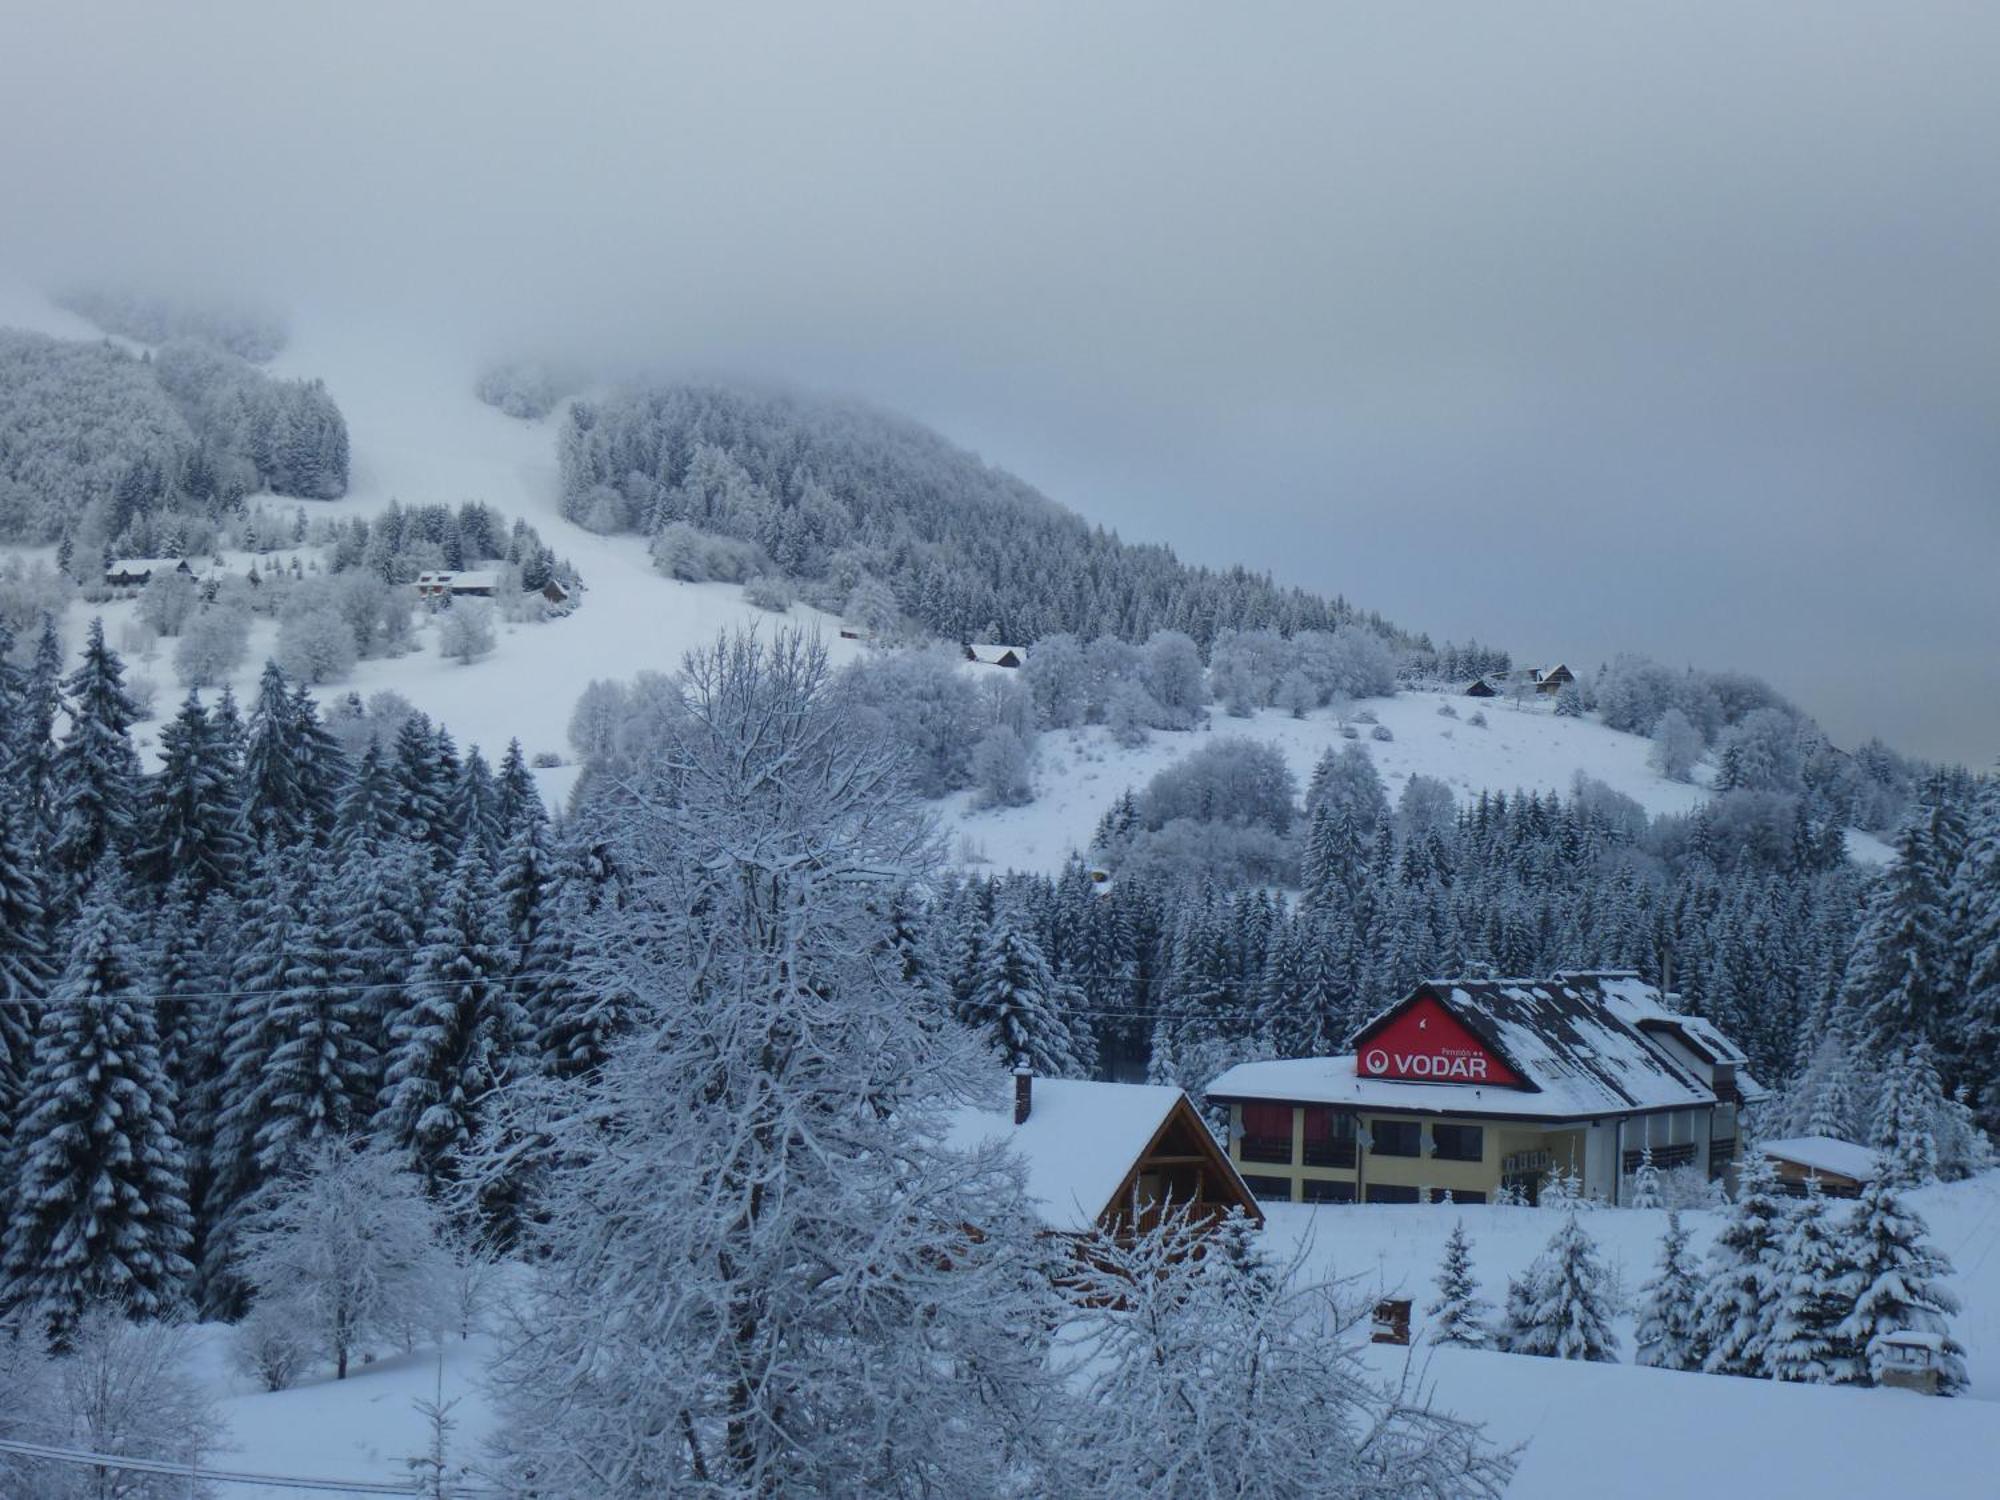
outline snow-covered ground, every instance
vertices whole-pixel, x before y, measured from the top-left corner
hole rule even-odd
[[[1634,1368],[1629,1314],[1619,1320],[1622,1364],[1593,1366],[1496,1354],[1409,1350],[1438,1407],[1486,1424],[1496,1442],[1527,1445],[1510,1495],[1521,1500],[1651,1500],[1704,1495],[1810,1496],[1812,1500],[1874,1500],[1892,1494],[1946,1500],[1992,1494],[1993,1463],[2000,1451],[2000,1173],[1914,1194],[1937,1243],[1957,1266],[1952,1285],[1966,1304],[1953,1329],[1967,1349],[1972,1389],[1958,1400],[1930,1399],[1900,1391],[1832,1389]],[[429,1439],[419,1400],[455,1399],[451,1457],[473,1460],[494,1419],[480,1383],[490,1343],[482,1338],[362,1366],[347,1382],[321,1381],[266,1395],[229,1369],[218,1328],[203,1330],[202,1369],[222,1397],[233,1449],[218,1460],[238,1470],[353,1479],[397,1479]],[[1278,1206],[1269,1209],[1268,1246],[1281,1259],[1302,1248],[1304,1275],[1347,1279],[1356,1297],[1409,1296],[1421,1315],[1451,1226],[1464,1221],[1484,1294],[1496,1302],[1560,1223],[1553,1211],[1489,1206]],[[1661,1212],[1621,1209],[1592,1212],[1585,1222],[1629,1302],[1652,1271],[1665,1218]],[[1703,1210],[1684,1215],[1704,1252],[1721,1216]],[[1368,1357],[1386,1375],[1395,1372],[1407,1351],[1381,1346]],[[250,1491],[257,1500],[280,1500],[285,1491]]]
[[[1035,801],[1023,807],[976,811],[969,792],[946,800],[944,815],[955,849],[964,848],[997,868],[1053,873],[1073,850],[1086,844],[1103,809],[1124,790],[1140,790],[1156,773],[1217,737],[1239,737],[1278,747],[1303,789],[1316,762],[1328,748],[1355,743],[1369,752],[1393,801],[1414,773],[1446,781],[1462,804],[1483,790],[1567,793],[1580,771],[1635,799],[1651,814],[1688,811],[1707,796],[1700,786],[1666,780],[1648,764],[1650,741],[1606,728],[1592,719],[1557,717],[1546,700],[1521,705],[1439,692],[1415,691],[1356,703],[1345,722],[1358,728],[1358,739],[1344,739],[1341,720],[1325,709],[1299,719],[1275,709],[1236,719],[1215,708],[1205,728],[1185,733],[1155,733],[1144,746],[1122,748],[1101,728],[1046,733],[1040,737],[1033,774]],[[1371,712],[1394,738],[1383,742],[1351,715]],[[1484,713],[1484,727],[1468,722],[1474,713]]]

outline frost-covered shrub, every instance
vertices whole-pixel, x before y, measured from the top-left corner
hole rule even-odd
[[[238,1371],[258,1381],[262,1389],[271,1393],[292,1388],[310,1360],[311,1350],[298,1330],[293,1313],[269,1302],[254,1307],[230,1334],[231,1357]]]
[[[61,618],[75,591],[72,581],[38,559],[30,565],[16,555],[0,562],[0,622],[19,640],[30,639],[39,628],[45,614]]]
[[[1303,670],[1295,668],[1280,679],[1275,692],[1275,704],[1295,718],[1302,718],[1318,705],[1318,692],[1311,679]]]
[[[440,617],[438,633],[439,652],[446,657],[466,665],[492,652],[496,641],[492,606],[481,600],[460,599]]]
[[[781,576],[770,574],[757,574],[743,584],[744,599],[754,607],[781,614],[788,612],[797,598],[791,583]]]
[[[862,733],[879,733],[908,752],[911,776],[921,795],[935,798],[972,782],[971,752],[984,728],[976,686],[960,668],[961,656],[947,647],[881,653],[854,663],[839,676],[837,690]]]
[[[1464,721],[1470,726],[1482,728],[1488,727],[1488,721],[1483,710],[1476,710]]]
[[[1660,714],[1653,729],[1649,761],[1660,774],[1670,780],[1686,782],[1706,747],[1701,733],[1679,708],[1669,707]]]
[[[649,546],[655,565],[665,576],[688,582],[709,581],[743,583],[771,567],[761,547],[751,542],[698,530],[685,522],[674,522],[662,528],[653,538]]]
[[[1406,843],[1430,832],[1443,832],[1451,828],[1456,812],[1456,801],[1449,785],[1442,780],[1418,773],[1411,775],[1398,798],[1395,815],[1399,832]]]
[[[359,656],[353,629],[331,600],[307,600],[285,610],[272,657],[289,677],[310,684],[319,684],[342,677],[351,670]]]
[[[1340,733],[1343,738],[1350,740],[1359,740],[1360,732],[1358,726],[1352,723],[1347,723],[1340,726]]]
[[[998,723],[983,735],[974,749],[971,768],[976,790],[975,805],[984,808],[1024,805],[1033,800],[1031,771],[1032,751],[1030,743],[1011,727]]]
[[[1106,707],[1105,720],[1107,730],[1118,744],[1126,748],[1135,748],[1146,743],[1150,737],[1149,731],[1163,717],[1163,710],[1141,683],[1133,680],[1119,684],[1112,692]]]
[[[474,389],[478,399],[510,416],[523,419],[536,419],[546,415],[566,396],[575,389],[577,384],[574,375],[538,361],[504,361],[489,365],[479,376]]]
[[[1456,707],[1447,701],[1439,705],[1437,712],[1439,716],[1454,719],[1459,717]]]
[[[1155,830],[1139,829],[1122,851],[1108,851],[1122,878],[1163,887],[1211,882],[1221,889],[1294,884],[1298,875],[1294,842],[1265,826],[1178,818]]]
[[[557,753],[550,751],[542,751],[534,754],[529,761],[531,767],[538,769],[552,769],[562,766],[562,759]]]
[[[1208,694],[1198,651],[1192,639],[1180,631],[1160,631],[1150,636],[1141,656],[1141,680],[1161,710],[1166,722],[1156,727],[1191,728]]]
[[[127,694],[137,711],[137,722],[148,722],[155,717],[158,694],[157,684],[150,677],[134,676],[127,679],[125,686]]]
[[[1019,674],[1033,701],[1037,722],[1046,728],[1067,728],[1083,724],[1089,715],[1092,699],[1085,651],[1071,634],[1058,634],[1039,639]]]
[[[177,637],[201,603],[199,586],[191,576],[176,569],[155,571],[140,593],[136,607],[136,615],[162,637]]]
[[[1296,811],[1297,786],[1280,751],[1266,744],[1234,737],[1217,739],[1157,774],[1141,794],[1138,805],[1144,826],[1156,830],[1177,819],[1261,825],[1280,835],[1288,833]]]
[[[204,688],[223,684],[242,664],[247,654],[251,625],[250,613],[245,607],[219,602],[202,606],[185,625],[174,651],[175,670],[183,687]]]
[[[1394,737],[1388,726],[1376,723],[1370,731],[1370,737],[1374,740],[1380,742],[1388,742],[1393,741]]]

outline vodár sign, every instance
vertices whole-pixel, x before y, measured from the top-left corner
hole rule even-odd
[[[1424,995],[1358,1040],[1356,1067],[1360,1076],[1409,1081],[1447,1082],[1519,1087],[1523,1080],[1434,998]]]

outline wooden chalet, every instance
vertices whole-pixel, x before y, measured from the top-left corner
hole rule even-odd
[[[1477,698],[1491,698],[1499,696],[1499,690],[1485,677],[1481,677],[1470,683],[1464,691],[1465,696]]]
[[[1560,692],[1563,686],[1575,681],[1574,673],[1565,664],[1559,663],[1553,667],[1545,669],[1533,669],[1535,692],[1545,695],[1553,695]]]
[[[1816,1180],[1822,1192],[1830,1197],[1853,1198],[1878,1174],[1873,1154],[1868,1148],[1836,1137],[1807,1136],[1760,1142],[1759,1150],[1773,1163],[1781,1191],[1799,1198],[1808,1192],[1808,1180]]]
[[[950,1122],[949,1144],[967,1150],[991,1140],[1003,1140],[1025,1164],[1028,1198],[1048,1233],[1078,1239],[1100,1229],[1116,1234],[1143,1232],[1157,1224],[1163,1208],[1190,1209],[1198,1219],[1214,1222],[1236,1208],[1260,1226],[1263,1218],[1253,1194],[1180,1088],[1061,1079],[1038,1079],[1017,1071],[1012,1111],[965,1107]]]

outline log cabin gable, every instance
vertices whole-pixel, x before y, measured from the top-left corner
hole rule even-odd
[[[1219,1217],[1235,1207],[1260,1228],[1265,1218],[1243,1179],[1184,1095],[1174,1104],[1096,1218],[1105,1227],[1129,1227],[1136,1213],[1143,1218],[1143,1206],[1137,1198],[1142,1182],[1151,1179],[1162,1184],[1161,1196],[1180,1206],[1191,1203],[1204,1213]]]

